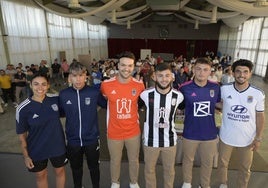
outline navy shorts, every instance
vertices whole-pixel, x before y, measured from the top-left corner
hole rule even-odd
[[[48,161],[49,160],[54,168],[58,168],[63,166],[67,164],[68,160],[65,153],[64,155],[63,153],[63,155],[47,159],[39,161],[33,161],[34,167],[35,168],[29,169],[28,170],[28,171],[33,172],[39,172],[43,170],[47,167]]]

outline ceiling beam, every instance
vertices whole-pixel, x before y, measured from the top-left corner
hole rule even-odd
[[[42,0],[43,5],[47,5],[48,4],[53,3],[53,0]]]

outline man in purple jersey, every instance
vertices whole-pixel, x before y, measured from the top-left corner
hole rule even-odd
[[[200,188],[210,188],[210,178],[212,170],[213,163],[213,159],[217,151],[218,134],[218,130],[216,126],[214,117],[215,107],[216,103],[220,103],[221,98],[220,93],[220,86],[214,82],[208,81],[208,77],[211,72],[211,62],[206,58],[198,58],[195,63],[193,68],[194,78],[190,81],[183,84],[179,89],[183,93],[184,97],[184,104],[185,112],[185,116],[183,134],[183,159],[182,163],[183,177],[184,184],[183,182],[182,188],[191,188],[192,174],[192,170],[195,154],[198,148],[199,148],[200,157],[201,161],[200,176]]]

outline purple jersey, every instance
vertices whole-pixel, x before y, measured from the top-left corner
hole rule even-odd
[[[184,124],[183,137],[193,140],[202,140],[200,141],[211,140],[217,138],[218,130],[215,123],[214,113],[215,111],[215,104],[221,101],[220,87],[217,83],[209,81],[207,83],[205,86],[201,87],[196,84],[192,80],[185,83],[181,86],[179,90],[183,93],[184,97],[185,111],[185,117]]]

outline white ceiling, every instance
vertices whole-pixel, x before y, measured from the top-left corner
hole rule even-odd
[[[252,17],[263,17],[268,16],[268,2],[265,0],[33,0],[40,6],[50,12],[63,16],[68,17],[81,18],[91,24],[98,24],[110,22],[111,23],[121,25],[128,25],[137,23],[147,19],[149,19],[155,15],[166,16],[170,16],[188,22],[198,24],[213,24],[221,21],[230,27],[237,27],[246,20]]]

